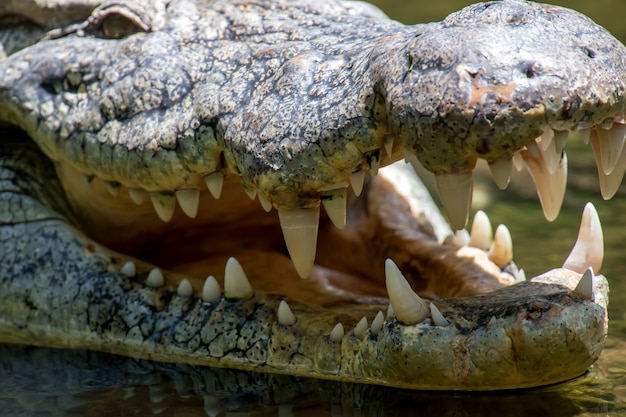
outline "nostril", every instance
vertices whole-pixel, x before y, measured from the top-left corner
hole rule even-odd
[[[537,68],[536,70],[535,62],[525,62],[520,65],[520,70],[526,77],[527,78],[534,78],[538,73]]]
[[[587,56],[592,59],[596,57],[596,51],[592,50],[592,49],[587,47],[583,47],[583,49]]]

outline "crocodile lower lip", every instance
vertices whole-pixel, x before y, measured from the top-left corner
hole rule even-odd
[[[477,158],[487,159],[497,185],[505,188],[514,165],[526,166],[532,174],[547,219],[557,216],[566,186],[567,159],[563,150],[570,130],[588,139],[594,148],[603,196],[612,197],[624,176],[624,48],[602,29],[575,13],[550,6],[508,1],[471,6],[440,23],[407,28],[389,21],[367,6],[336,2],[335,8],[294,2],[279,10],[264,3],[229,2],[165,4],[153,0],[150,10],[123,3],[102,5],[86,21],[56,30],[45,39],[0,61],[0,117],[6,137],[0,144],[3,216],[1,250],[0,341],[91,349],[144,358],[423,389],[486,390],[538,386],[579,376],[598,358],[606,336],[608,284],[600,273],[603,255],[601,226],[592,205],[585,207],[578,241],[562,267],[527,281],[514,263],[511,239],[505,226],[492,233],[488,219],[478,214],[470,233],[452,233],[408,167],[390,165],[403,157],[435,173],[444,210],[455,229],[465,228],[472,196],[472,174]],[[528,36],[553,18],[560,24],[540,32],[550,50]],[[438,39],[440,48],[425,48]]]

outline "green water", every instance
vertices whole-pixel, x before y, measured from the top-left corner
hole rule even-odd
[[[487,175],[477,183],[476,208],[486,209],[493,223],[505,223],[513,235],[515,260],[532,276],[562,264],[576,237],[582,207],[586,201],[593,201],[604,225],[606,255],[602,272],[608,276],[611,285],[610,326],[607,346],[598,363],[587,376],[568,383],[542,389],[478,395],[410,392],[383,388],[222,371],[158,366],[120,359],[120,366],[111,366],[111,358],[78,352],[78,357],[67,356],[65,352],[53,352],[52,361],[40,351],[16,351],[9,348],[0,349],[0,416],[34,415],[111,416],[205,416],[274,416],[427,415],[450,416],[529,416],[626,415],[626,280],[624,276],[623,243],[626,239],[626,202],[624,189],[610,202],[603,202],[596,187],[595,168],[590,148],[574,143],[567,148],[570,159],[570,182],[563,209],[558,219],[552,223],[545,222],[537,198],[527,187],[529,179],[524,177],[515,178],[508,191],[497,191]],[[379,5],[393,17],[409,23],[439,20],[447,14],[470,3],[466,1],[434,1],[378,0]],[[558,3],[584,12],[622,39],[626,40],[626,27],[623,23],[626,7],[624,0],[578,0]],[[3,384],[2,375],[18,375],[8,384]]]

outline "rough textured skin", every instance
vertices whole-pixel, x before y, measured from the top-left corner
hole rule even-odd
[[[512,155],[547,129],[583,129],[624,114],[626,54],[623,46],[589,19],[564,9],[515,1],[480,4],[465,9],[439,23],[409,27],[388,20],[377,10],[362,3],[278,1],[150,1],[104,4],[82,23],[57,27],[47,38],[0,61],[0,121],[4,122],[0,151],[0,341],[66,347],[79,347],[153,359],[425,389],[491,389],[536,386],[579,376],[597,359],[606,335],[606,284],[597,276],[595,299],[587,300],[574,291],[580,274],[558,269],[535,281],[513,285],[510,270],[460,254],[452,244],[439,244],[449,231],[428,208],[432,202],[401,190],[414,179],[404,172],[393,178],[386,174],[368,180],[363,197],[350,203],[351,218],[345,231],[320,229],[320,268],[339,268],[338,276],[354,275],[365,285],[381,282],[383,259],[393,257],[419,292],[435,297],[490,294],[436,301],[451,326],[435,326],[431,319],[406,327],[390,316],[377,334],[351,330],[363,315],[371,322],[377,311],[386,309],[385,293],[347,294],[304,284],[304,301],[289,300],[298,321],[288,327],[277,322],[278,290],[256,291],[252,299],[203,302],[197,282],[191,296],[176,295],[181,273],[166,273],[166,285],[155,289],[145,283],[152,262],[170,267],[173,261],[172,246],[187,244],[183,229],[196,238],[193,222],[174,220],[167,228],[121,198],[112,203],[94,186],[80,182],[81,173],[117,188],[142,189],[171,199],[175,190],[204,188],[204,176],[218,172],[265,197],[279,210],[319,207],[321,199],[347,187],[349,174],[398,161],[404,149],[415,153],[424,166],[435,173],[471,171],[478,157],[491,161]],[[278,252],[282,263],[268,273],[281,285],[293,271],[284,265],[284,250],[267,231],[278,225],[249,207],[241,193],[221,199],[226,209],[197,230],[212,230],[245,220],[239,227],[252,236],[256,250]],[[128,257],[107,249],[91,239],[118,249],[133,246],[137,257],[152,249],[130,279],[118,271]],[[336,323],[343,322],[347,333],[339,343],[328,336]],[[382,148],[394,140],[389,154]],[[558,277],[559,284],[543,282]]]

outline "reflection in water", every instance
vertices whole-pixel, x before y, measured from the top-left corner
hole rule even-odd
[[[516,261],[532,276],[558,265],[564,260],[575,238],[584,201],[593,200],[605,225],[606,260],[603,270],[611,282],[610,326],[607,346],[598,363],[588,375],[571,382],[542,389],[483,394],[413,392],[380,387],[178,365],[153,363],[88,352],[75,352],[0,345],[0,416],[50,415],[85,416],[123,416],[134,415],[185,416],[248,415],[279,416],[426,415],[449,416],[525,416],[626,415],[626,283],[620,279],[625,269],[621,256],[626,226],[626,199],[618,197],[609,203],[602,202],[596,189],[595,165],[589,149],[568,145],[570,164],[569,186],[564,208],[559,218],[550,225],[544,220],[536,197],[523,186],[531,181],[524,177],[515,179],[507,192],[497,192],[489,177],[477,189],[487,190],[488,198],[476,198],[477,203],[488,211],[494,223],[505,222],[514,236]],[[385,0],[384,9],[408,22],[440,19],[447,13],[467,5],[470,1],[444,0],[436,2],[416,1],[410,6],[403,0]],[[624,40],[626,35],[615,19],[624,15],[615,9],[626,5],[605,0],[593,2],[568,0],[567,5],[590,15]]]

